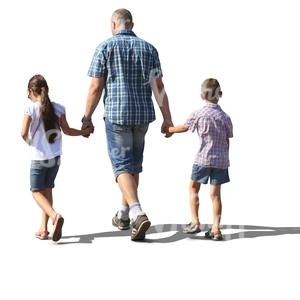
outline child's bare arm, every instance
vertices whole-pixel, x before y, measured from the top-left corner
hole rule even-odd
[[[178,125],[180,126],[170,127],[168,128],[168,132],[171,133],[180,133],[188,131],[188,127],[187,129],[184,125]]]
[[[90,134],[94,132],[94,127],[92,126],[88,127],[85,129],[81,130],[73,128],[70,128],[67,121],[66,116],[67,115],[63,114],[60,119],[60,125],[62,130],[64,134],[71,136],[80,136],[80,135],[88,137]]]
[[[24,114],[24,117],[22,126],[21,135],[24,141],[28,144],[30,144],[29,132],[29,128],[31,123],[31,119],[32,120],[30,116],[26,114]]]

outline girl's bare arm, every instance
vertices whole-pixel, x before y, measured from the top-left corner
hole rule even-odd
[[[21,131],[21,135],[23,139],[28,145],[30,144],[29,131],[30,126],[32,119],[29,115],[25,114],[24,113],[24,117]]]
[[[60,125],[62,130],[64,134],[71,136],[80,136],[80,135],[84,136],[88,136],[95,131],[93,126],[87,127],[87,128],[83,130],[79,129],[71,128],[68,123],[66,118],[66,114],[62,114],[60,118]]]

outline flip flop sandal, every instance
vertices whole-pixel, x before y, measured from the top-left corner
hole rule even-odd
[[[52,240],[56,242],[59,241],[62,235],[62,227],[64,222],[64,218],[59,214],[58,213],[53,221],[54,228],[53,229],[52,236]]]
[[[209,229],[210,230],[205,233],[205,237],[215,241],[221,241],[223,238],[221,232],[221,231],[212,232],[212,231],[213,230]]]
[[[192,234],[196,234],[201,232],[201,228],[200,230],[199,225],[194,225],[191,223],[190,223],[183,229],[183,233]]]
[[[37,238],[41,240],[46,240],[48,239],[48,235],[51,234],[47,231],[40,231],[36,233],[35,236]]]

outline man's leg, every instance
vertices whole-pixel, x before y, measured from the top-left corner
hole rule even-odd
[[[117,183],[122,193],[122,201],[121,210],[124,210],[123,214],[126,214],[128,205],[132,219],[132,234],[131,239],[134,240],[145,239],[145,232],[147,231],[151,224],[146,215],[141,209],[138,197],[138,182],[139,178],[138,174],[140,171],[136,171],[134,167],[135,163],[134,156],[143,154],[144,140],[144,133],[136,126],[125,126],[111,123],[106,119],[106,132],[109,155]],[[120,229],[128,229],[130,222],[126,217],[118,218],[119,212],[116,215],[112,220],[112,224]],[[140,149],[141,153],[136,153],[137,149]],[[138,161],[143,161],[140,157]]]
[[[129,205],[126,200],[123,194],[122,195],[122,202],[121,207],[117,215],[118,218],[120,219],[122,217],[126,219],[129,217],[129,213],[130,209],[129,210]],[[139,174],[135,174],[133,177],[136,184],[138,190],[139,178]],[[136,193],[137,194],[138,194],[137,190]]]
[[[148,218],[141,208],[138,197],[137,188],[137,183],[133,175],[125,173],[121,173],[117,178],[118,184],[123,196],[122,201],[126,202],[129,207],[132,218],[132,231],[131,240],[141,240],[145,238],[145,233],[149,228],[151,224]]]

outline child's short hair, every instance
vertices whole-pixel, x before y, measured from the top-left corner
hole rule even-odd
[[[221,90],[220,84],[219,83],[217,79],[211,78],[205,79],[201,86],[201,91],[203,95],[204,95],[206,100],[212,101],[219,98]]]

